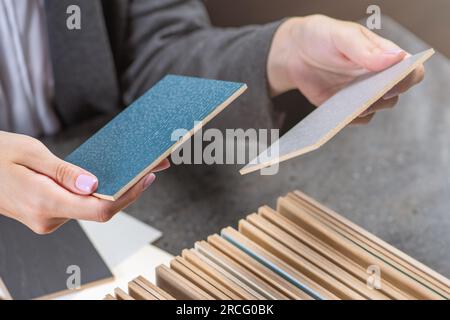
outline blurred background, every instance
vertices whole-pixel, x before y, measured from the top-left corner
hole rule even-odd
[[[370,0],[341,0],[337,1],[325,0],[274,0],[270,1],[252,0],[205,0],[207,6],[214,24],[220,26],[238,26],[246,24],[263,23],[279,19],[288,16],[301,16],[320,13],[339,19],[356,20],[363,18],[368,5],[379,5],[383,14],[389,16],[410,30],[423,40],[448,57],[450,57],[450,39],[448,35],[450,28],[450,0],[386,0],[382,1]]]

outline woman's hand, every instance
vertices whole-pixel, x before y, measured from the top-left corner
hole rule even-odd
[[[381,37],[357,23],[341,21],[319,15],[315,15],[302,18],[292,18],[283,23],[277,31],[274,37],[268,60],[268,78],[272,96],[294,89],[299,89],[304,96],[314,105],[319,106],[325,101],[356,78],[368,72],[381,71],[401,61],[408,54],[392,42]],[[370,121],[376,111],[392,107],[397,103],[399,94],[404,92],[424,78],[424,69],[422,65],[390,91],[385,97],[374,104],[359,118],[354,121],[358,123],[366,123]]]
[[[105,222],[112,218],[115,214],[139,198],[143,191],[151,185],[155,179],[154,172],[143,178],[132,188],[118,200],[114,202],[99,199],[91,195],[97,190],[98,182],[95,176],[78,167],[64,161],[56,157],[39,141],[30,137],[0,131],[0,213],[20,221],[37,233],[44,234],[52,232],[69,219],[78,219]],[[153,172],[164,170],[170,166],[169,160],[164,160]]]

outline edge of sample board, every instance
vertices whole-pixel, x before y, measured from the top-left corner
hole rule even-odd
[[[204,125],[216,116],[247,89],[246,84],[231,82],[173,75],[167,75],[154,86],[106,125],[66,158],[68,162],[81,167],[95,175],[100,182],[95,197],[115,201],[146,175],[180,145],[188,139]],[[171,138],[176,130],[182,130],[182,137],[175,141]]]
[[[240,170],[242,175],[265,168],[315,150],[322,146],[332,138],[390,90],[419,66],[431,57],[434,53],[433,48],[407,58],[395,65],[383,71],[362,76],[337,93],[312,112],[267,149]]]

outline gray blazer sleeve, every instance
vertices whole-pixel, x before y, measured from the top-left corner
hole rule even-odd
[[[128,104],[139,96],[165,75],[169,73],[188,75],[247,83],[249,90],[223,113],[215,125],[219,127],[272,127],[275,114],[269,94],[266,73],[266,62],[273,35],[280,23],[278,22],[260,26],[250,26],[239,28],[218,28],[211,26],[208,15],[202,2],[198,0],[132,0],[129,9],[129,22],[126,49],[127,60],[125,71],[121,80],[124,91],[124,100]]]

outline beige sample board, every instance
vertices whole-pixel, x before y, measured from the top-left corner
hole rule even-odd
[[[409,57],[397,64],[381,72],[369,74],[359,78],[333,96],[316,109],[273,144],[240,170],[240,174],[246,174],[284,161],[312,151],[323,145],[378,100],[383,97],[386,93],[434,54],[434,50],[430,49]]]

